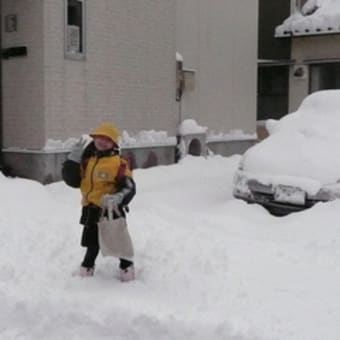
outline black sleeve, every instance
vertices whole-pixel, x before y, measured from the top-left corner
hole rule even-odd
[[[118,191],[123,193],[124,195],[122,203],[123,207],[124,206],[128,205],[135,195],[136,193],[136,185],[134,181],[131,177],[125,176],[123,176],[117,181]]]
[[[63,164],[62,169],[62,177],[65,183],[70,186],[74,188],[79,188],[80,186],[81,181],[80,168],[80,164],[76,162],[70,160],[66,160]]]

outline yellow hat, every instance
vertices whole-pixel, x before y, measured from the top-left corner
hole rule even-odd
[[[93,130],[90,134],[91,137],[93,137],[97,135],[105,136],[111,139],[114,143],[118,145],[118,138],[120,133],[118,129],[113,125],[109,123],[102,123]]]

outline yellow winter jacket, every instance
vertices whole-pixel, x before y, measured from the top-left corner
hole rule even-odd
[[[91,203],[100,206],[102,196],[106,194],[116,193],[117,189],[117,174],[132,177],[132,174],[127,165],[127,161],[123,159],[118,155],[110,155],[112,156],[103,157],[91,156],[83,167],[81,179],[80,188],[82,195],[82,205],[85,206]]]

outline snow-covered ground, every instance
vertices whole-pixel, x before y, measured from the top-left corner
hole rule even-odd
[[[78,223],[80,211],[80,193],[61,183],[43,186],[33,181],[0,177],[0,340],[54,340],[60,339],[99,340],[104,339],[127,340],[207,340],[338,340],[340,332],[340,200],[317,205],[310,210],[280,218],[271,216],[260,206],[247,204],[232,198],[232,179],[240,157],[236,156],[228,158],[213,156],[206,159],[187,157],[180,164],[135,171],[138,193],[132,204],[128,219],[136,253],[137,281],[122,284],[117,278],[117,259],[99,257],[95,277],[83,279],[71,275],[78,266],[84,251],[79,245],[81,227]]]

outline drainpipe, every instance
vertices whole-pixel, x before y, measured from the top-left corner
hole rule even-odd
[[[180,125],[182,122],[182,97],[184,85],[183,72],[183,60],[181,55],[177,52],[176,53],[176,100],[178,103],[178,121],[177,126],[176,141],[175,162],[176,163],[180,160],[181,156],[180,149],[181,137],[179,134],[178,129]]]
[[[3,174],[8,175],[9,175],[9,171],[8,167],[5,167],[3,160],[2,147],[3,149],[3,115],[2,94],[2,22],[1,18],[2,18],[1,12],[2,6],[2,1],[0,0],[0,170]]]

